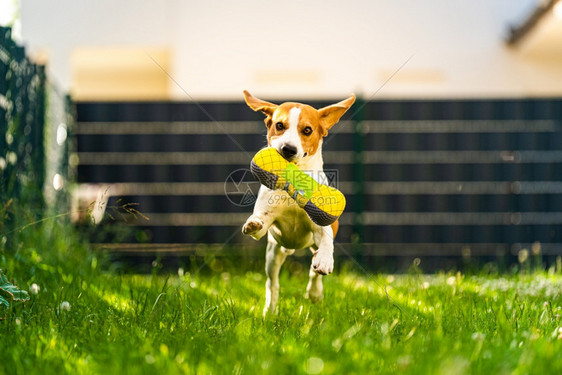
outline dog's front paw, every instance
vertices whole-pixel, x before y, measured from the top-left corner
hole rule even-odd
[[[327,252],[323,251],[317,251],[313,258],[312,265],[313,270],[319,274],[326,275],[332,273],[334,265],[333,255]]]
[[[262,229],[264,224],[263,223],[260,219],[256,218],[249,218],[243,226],[242,230],[243,234],[248,235],[252,235],[258,232]]]

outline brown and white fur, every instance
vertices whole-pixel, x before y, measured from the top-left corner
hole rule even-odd
[[[271,190],[261,185],[252,214],[243,225],[242,232],[259,241],[267,232],[266,265],[267,282],[264,314],[276,311],[279,291],[279,272],[287,256],[292,254],[297,249],[310,248],[313,254],[306,291],[306,297],[315,302],[321,301],[323,297],[322,275],[328,275],[333,271],[334,263],[333,254],[334,246],[333,242],[338,229],[338,221],[329,226],[323,227],[312,222],[305,212],[283,190]],[[260,111],[266,116],[267,136],[268,146],[274,147],[287,160],[295,163],[300,169],[308,172],[321,183],[328,183],[323,170],[322,148],[323,138],[355,101],[354,95],[340,102],[318,110],[308,105],[292,102],[288,102],[278,105],[261,100],[244,91],[245,100],[249,107],[255,111]]]

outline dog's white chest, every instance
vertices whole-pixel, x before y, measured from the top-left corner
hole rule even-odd
[[[264,194],[264,198],[268,205],[268,210],[275,218],[269,230],[269,232],[278,243],[282,246],[289,249],[300,249],[309,247],[314,244],[313,231],[315,225],[308,216],[285,191],[275,191],[262,187],[260,194]]]

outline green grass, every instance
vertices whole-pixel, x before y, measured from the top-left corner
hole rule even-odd
[[[0,353],[0,373],[13,374],[192,374],[316,373],[331,374],[403,373],[421,374],[562,373],[562,341],[560,315],[562,311],[562,277],[555,272],[516,272],[505,275],[420,274],[367,276],[349,266],[325,278],[325,301],[315,306],[303,298],[306,276],[304,272],[282,273],[279,314],[262,318],[265,279],[262,273],[246,272],[236,264],[223,264],[222,272],[213,272],[206,268],[183,275],[136,275],[111,272],[102,257],[89,253],[76,237],[65,232],[65,227],[54,224],[44,224],[25,231],[1,247],[0,265],[10,280],[26,290],[35,282],[41,289],[29,302],[0,310],[0,335],[2,342]],[[69,303],[69,311],[60,307],[65,300]]]

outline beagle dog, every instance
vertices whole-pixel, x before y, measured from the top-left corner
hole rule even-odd
[[[323,299],[322,275],[328,275],[333,271],[334,263],[333,255],[334,247],[333,241],[338,230],[338,221],[326,227],[315,224],[284,190],[272,190],[261,185],[252,214],[243,225],[242,232],[259,241],[267,233],[266,264],[265,268],[267,276],[264,314],[276,311],[279,292],[279,272],[287,256],[292,254],[297,249],[310,248],[313,254],[305,296],[315,303]],[[248,91],[244,91],[245,101],[252,110],[262,112],[265,116],[268,146],[273,147],[287,160],[296,164],[301,170],[305,171],[320,183],[329,184],[323,169],[322,148],[323,139],[355,101],[354,95],[338,103],[317,110],[309,105],[292,102],[288,102],[278,105],[254,97]]]

